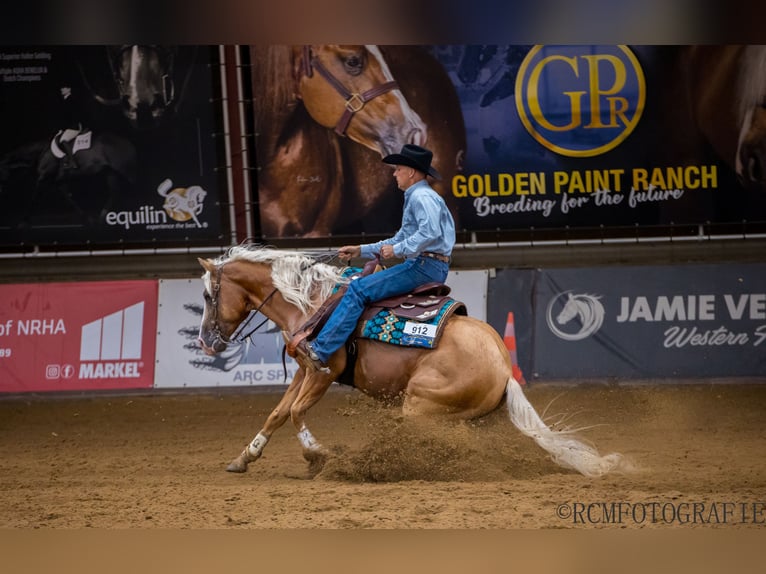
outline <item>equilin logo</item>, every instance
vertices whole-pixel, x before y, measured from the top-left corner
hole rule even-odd
[[[598,299],[602,297],[588,294],[573,294],[570,290],[555,296],[548,304],[546,315],[547,324],[550,329],[557,337],[569,341],[581,340],[597,332],[603,323],[605,312],[603,306]],[[573,321],[576,317],[578,321]]]
[[[135,378],[140,376],[138,368],[141,357],[143,328],[144,301],[131,306],[84,325],[81,331],[80,362],[79,378],[93,379],[102,378]]]
[[[191,219],[194,221],[197,227],[204,227],[196,217],[202,213],[207,192],[201,187],[196,185],[186,188],[174,188],[171,179],[165,179],[158,187],[157,191],[165,200],[163,206],[166,213],[174,220],[180,222],[185,222]]]
[[[531,49],[522,63],[516,78],[515,93],[517,109],[521,120],[530,135],[545,147],[561,155],[572,157],[592,157],[612,150],[628,137],[637,125],[644,109],[646,97],[645,79],[639,61],[627,46],[587,46],[581,45],[559,46],[538,45]]]
[[[196,185],[186,188],[174,188],[171,179],[166,179],[158,186],[157,192],[164,200],[161,210],[149,205],[143,205],[132,211],[108,211],[105,217],[106,225],[119,226],[127,230],[135,226],[142,226],[147,230],[164,229],[174,229],[178,226],[172,222],[185,223],[193,220],[193,224],[187,223],[188,227],[207,228],[209,223],[198,220],[204,209],[204,203],[207,193],[202,187]]]

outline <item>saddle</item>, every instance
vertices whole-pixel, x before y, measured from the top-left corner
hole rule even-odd
[[[418,287],[410,293],[391,297],[373,302],[366,307],[360,318],[360,324],[364,324],[383,311],[389,311],[404,320],[427,321],[439,314],[446,301],[451,290],[449,286],[439,283],[429,283]],[[303,340],[307,338],[311,339],[321,330],[339,303],[348,286],[343,286],[326,300],[308,321],[297,330],[286,344],[286,351],[289,356],[295,357],[298,344]],[[363,277],[381,269],[379,262],[376,258],[367,263],[362,271],[355,277]],[[458,305],[464,308],[463,304]]]
[[[400,318],[422,321],[428,320],[437,314],[442,304],[448,297],[451,290],[449,286],[439,283],[428,283],[417,288],[410,293],[391,297],[378,301],[373,302],[366,307],[360,318],[365,321],[371,319],[382,310],[389,310]]]
[[[65,167],[69,168],[78,167],[74,161],[74,155],[79,151],[85,149],[90,149],[92,140],[92,132],[87,129],[81,128],[74,136],[65,140],[63,139],[64,134],[64,130],[60,130],[53,138],[50,143],[50,150],[54,157],[63,161]]]

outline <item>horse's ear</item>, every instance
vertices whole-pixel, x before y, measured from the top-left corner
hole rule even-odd
[[[213,261],[209,259],[206,259],[198,258],[198,261],[203,268],[207,271],[212,273],[215,269],[215,265]]]

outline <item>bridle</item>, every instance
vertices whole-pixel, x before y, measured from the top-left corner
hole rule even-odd
[[[278,290],[276,286],[255,310],[251,311],[247,318],[239,324],[230,337],[225,337],[222,332],[218,320],[218,308],[222,274],[224,263],[216,267],[215,282],[211,285],[211,301],[213,328],[213,333],[217,340],[227,344],[244,342],[255,332],[269,320],[267,316],[256,326],[243,335],[248,326],[257,315]]]
[[[345,102],[345,108],[333,131],[344,137],[349,124],[354,114],[360,111],[368,101],[395,89],[400,89],[397,81],[389,81],[361,93],[349,91],[324,65],[317,57],[313,55],[309,45],[304,45],[303,50],[303,58],[302,67],[304,76],[312,78],[314,68],[343,98]]]
[[[162,85],[162,95],[165,106],[169,106],[175,101],[175,83],[173,79],[174,54],[172,50],[162,46],[154,45],[141,45],[140,47],[150,50],[156,54],[165,72],[161,75]],[[117,84],[120,95],[123,96],[128,92],[120,70],[121,66],[120,62],[126,52],[131,51],[138,45],[121,45],[116,55],[116,59],[110,59],[110,63],[115,81]]]

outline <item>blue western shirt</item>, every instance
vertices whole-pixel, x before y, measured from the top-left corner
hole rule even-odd
[[[392,244],[395,256],[407,259],[417,257],[420,253],[427,251],[450,256],[455,243],[455,232],[454,221],[444,200],[424,179],[415,183],[404,192],[404,203],[402,225],[393,237],[374,243],[361,245],[361,257],[371,258],[386,244]]]

